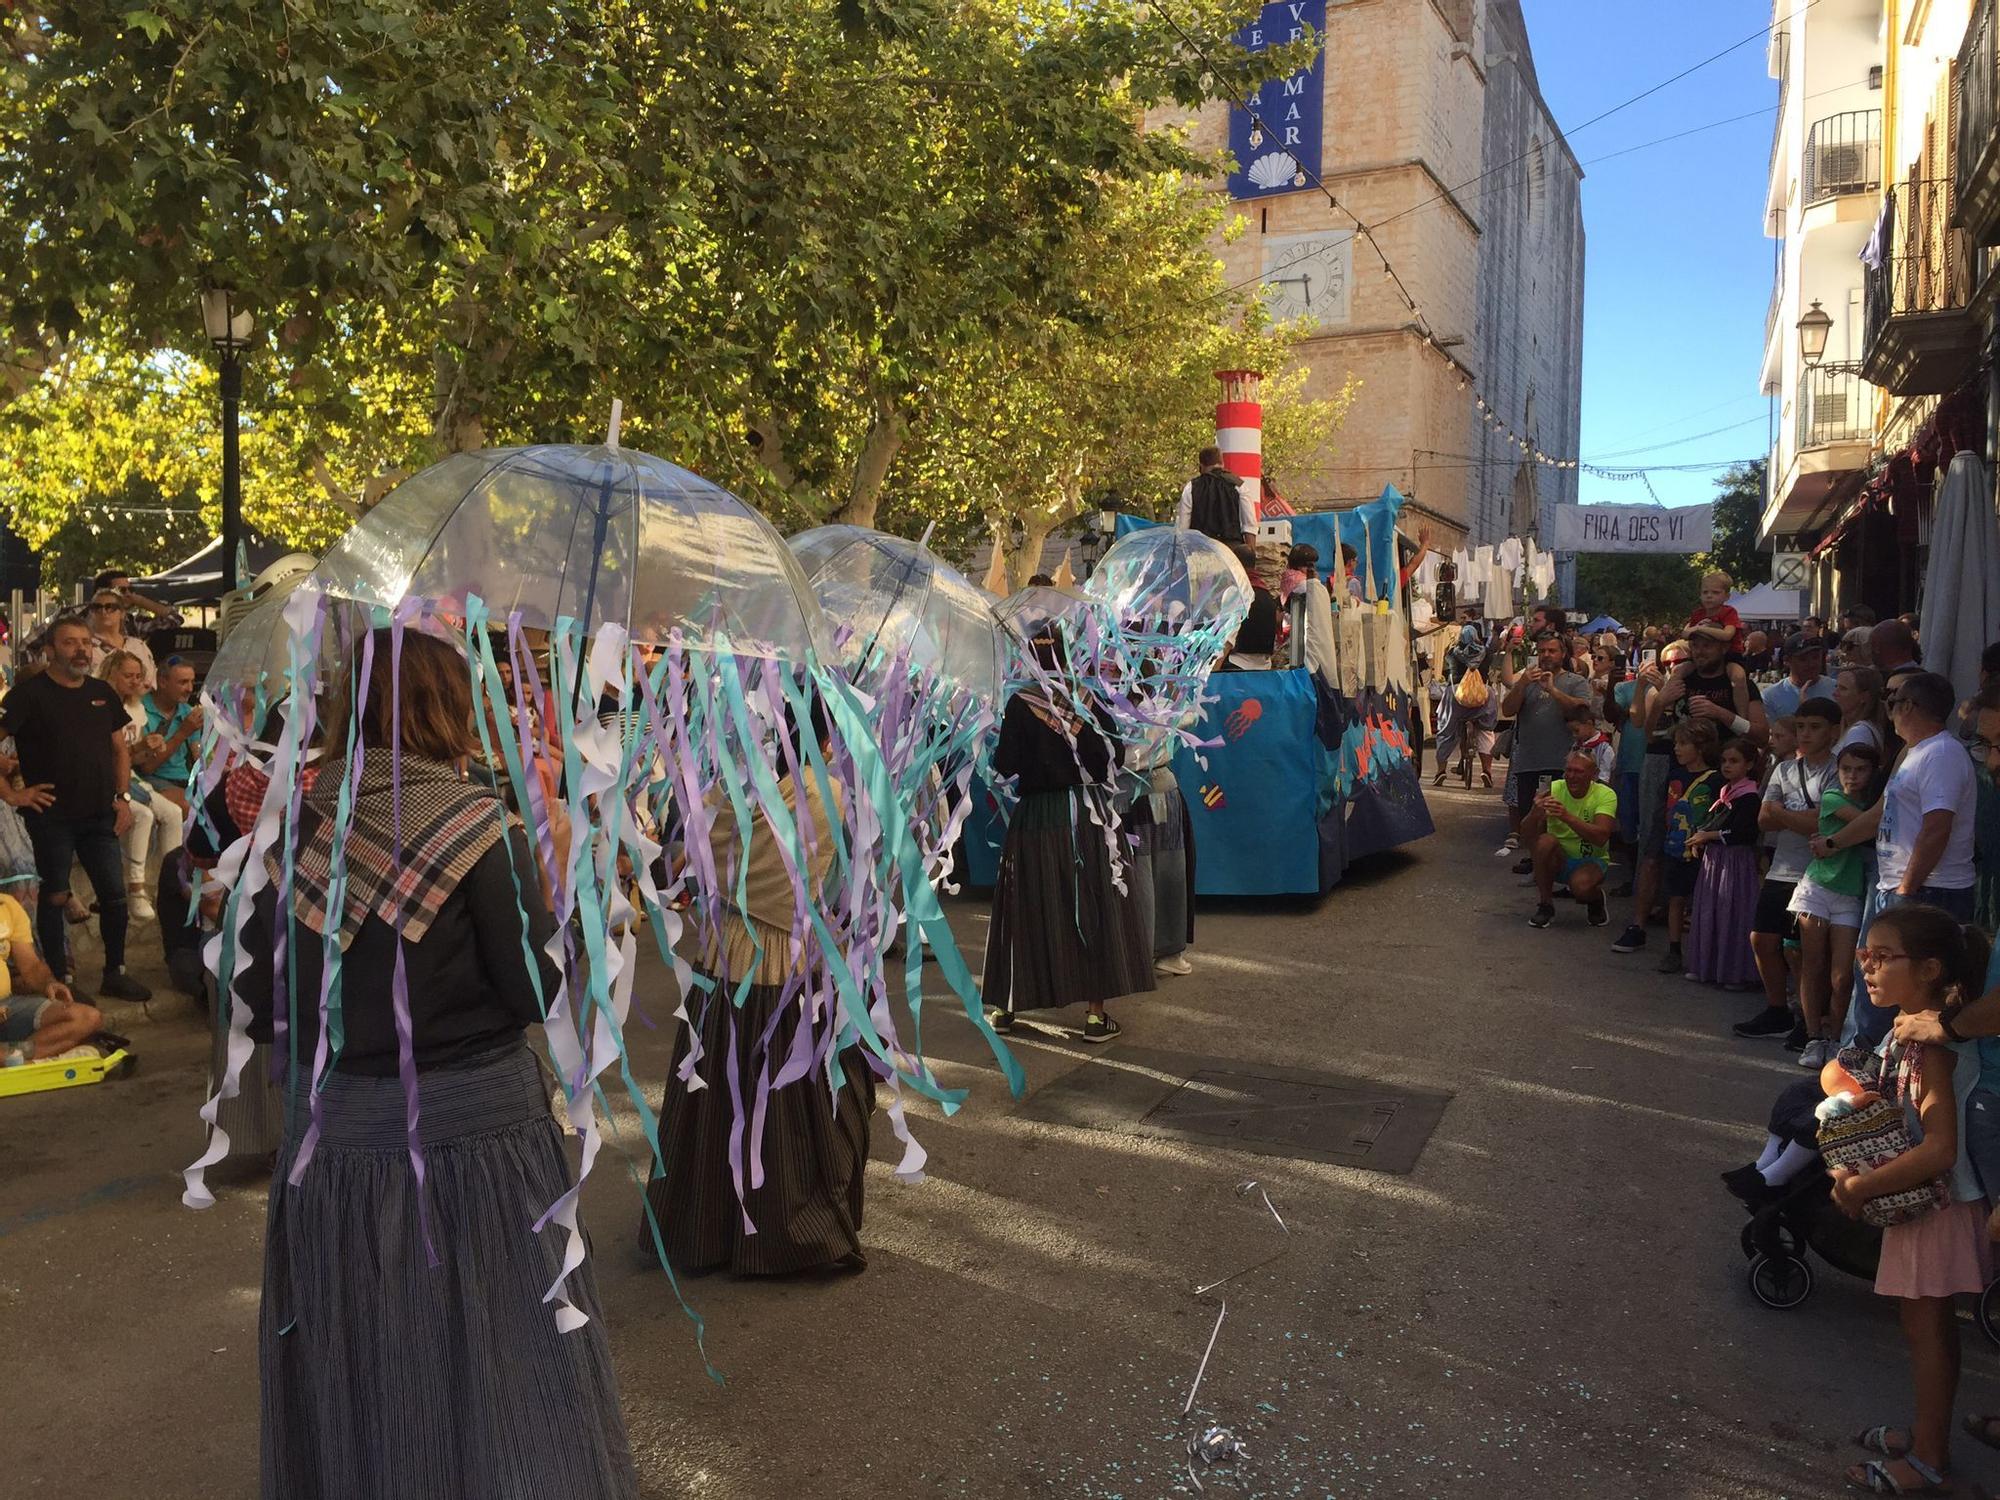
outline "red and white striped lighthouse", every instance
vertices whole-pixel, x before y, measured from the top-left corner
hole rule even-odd
[[[1226,370],[1213,372],[1222,385],[1222,395],[1216,406],[1216,445],[1222,452],[1225,469],[1241,478],[1258,515],[1265,516],[1262,491],[1262,408],[1260,400],[1261,372],[1250,370]]]

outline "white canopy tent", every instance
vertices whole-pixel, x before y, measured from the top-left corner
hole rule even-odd
[[[1804,616],[1802,591],[1776,588],[1764,582],[1747,591],[1731,596],[1728,603],[1744,621],[1798,621]]]

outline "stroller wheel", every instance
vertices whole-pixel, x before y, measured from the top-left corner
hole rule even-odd
[[[1787,1254],[1776,1256],[1760,1256],[1750,1264],[1748,1275],[1750,1288],[1760,1302],[1775,1310],[1789,1310],[1802,1304],[1812,1293],[1814,1282],[1813,1273],[1808,1261],[1796,1255]]]
[[[1988,1340],[2000,1346],[2000,1278],[1987,1285],[1977,1304],[1977,1321]]]

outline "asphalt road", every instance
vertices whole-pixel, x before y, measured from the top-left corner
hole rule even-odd
[[[1202,1475],[1211,1496],[1809,1496],[1838,1492],[1847,1433],[1908,1415],[1907,1375],[1892,1306],[1828,1267],[1804,1309],[1772,1314],[1749,1298],[1735,1237],[1742,1217],[1714,1175],[1753,1152],[1771,1096],[1797,1072],[1777,1047],[1727,1037],[1746,1000],[1653,974],[1651,958],[1620,958],[1572,906],[1544,933],[1526,927],[1532,896],[1492,853],[1503,827],[1493,793],[1433,793],[1439,835],[1369,868],[1317,906],[1236,904],[1200,914],[1195,975],[1118,1008],[1126,1038],[1105,1050],[1023,1041],[1031,1098],[1012,1102],[961,1019],[930,1023],[941,1076],[973,1090],[957,1117],[912,1108],[932,1169],[920,1186],[892,1178],[898,1147],[878,1116],[862,1276],[767,1285],[705,1278],[687,1286],[723,1385],[711,1382],[666,1279],[632,1252],[636,1191],[614,1160],[595,1173],[585,1201],[631,1431],[649,1496],[1011,1496],[1135,1500],[1190,1494],[1183,1403],[1226,1296],[1196,1414],[1239,1433],[1248,1457]],[[257,1466],[255,1342],[264,1187],[254,1173],[227,1176],[206,1214],[180,1207],[178,1170],[196,1154],[205,1039],[191,1011],[170,1004],[128,1025],[144,1064],[130,1080],[0,1102],[1,1495],[165,1499],[255,1494]],[[1145,1066],[1311,1069],[1451,1092],[1441,1123],[1409,1176],[1031,1119],[1033,1094],[1075,1068],[1136,1069]],[[1999,1361],[1970,1334],[1965,1406],[2000,1411]],[[1963,1445],[1960,1480],[2000,1481],[2000,1456]],[[976,967],[985,909],[962,901],[953,912]],[[638,1047],[641,1076],[664,1075],[665,1030]],[[1283,1249],[1280,1259],[1203,1296],[1193,1289]],[[1290,1235],[1238,1184],[1253,1177],[1267,1190]]]

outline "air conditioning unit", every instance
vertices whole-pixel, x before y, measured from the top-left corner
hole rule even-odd
[[[1821,146],[1817,154],[1817,178],[1822,188],[1863,184],[1872,180],[1869,172],[1871,149],[1866,143],[1834,143]]]

